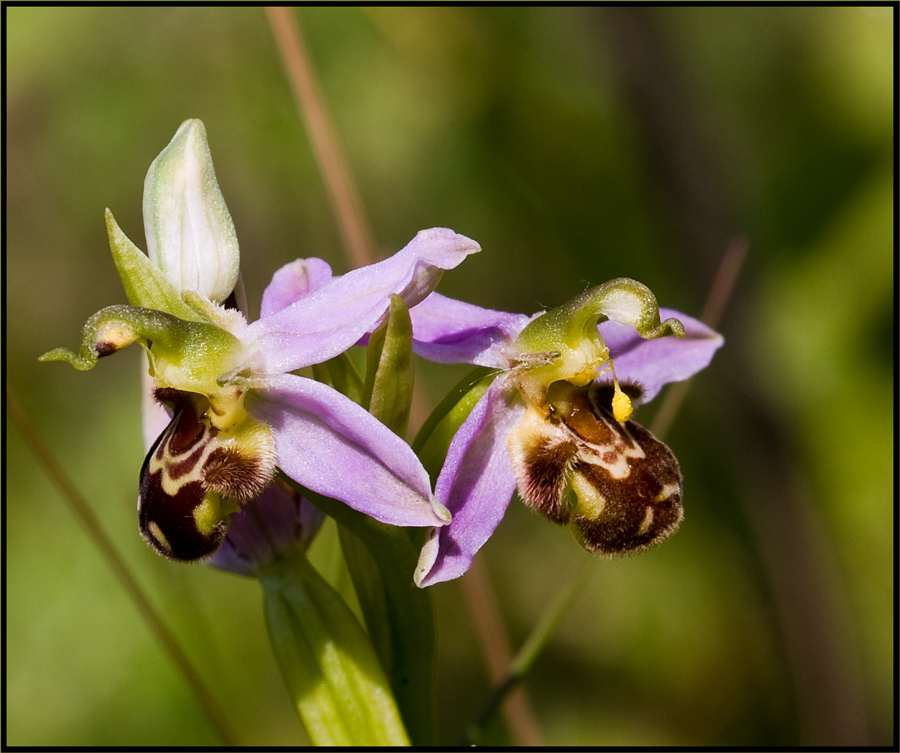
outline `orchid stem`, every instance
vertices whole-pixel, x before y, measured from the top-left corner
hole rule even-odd
[[[481,555],[476,555],[469,570],[461,581],[491,679],[496,688],[491,697],[497,699],[472,727],[471,734],[476,734],[501,702],[505,722],[514,743],[520,747],[541,746],[541,737],[529,699],[523,687],[514,687],[519,677],[509,680],[513,660],[508,638],[485,563]]]
[[[548,642],[565,613],[583,588],[593,570],[591,560],[586,558],[579,572],[557,596],[550,606],[544,613],[516,655],[508,664],[508,671],[499,684],[495,688],[477,721],[467,731],[469,742],[474,743],[498,707],[517,686],[530,670],[535,661]]]
[[[712,328],[716,328],[731,296],[739,272],[747,255],[750,243],[744,238],[733,238],[728,245],[713,282],[701,315],[701,320]],[[671,426],[680,407],[689,391],[691,379],[671,385],[668,389],[650,426],[651,432],[661,440]]]
[[[145,592],[106,532],[96,514],[60,465],[49,448],[34,428],[30,419],[8,383],[7,385],[7,403],[12,418],[23,438],[71,511],[105,560],[165,653],[181,673],[221,742],[227,746],[238,746],[237,737],[224,712],[194,667],[173,633],[153,606]]]
[[[510,677],[522,677],[529,671],[540,652],[546,645],[553,632],[568,608],[579,594],[593,571],[592,567],[595,563],[589,558],[584,558],[580,571],[557,596],[550,606],[545,612],[520,649],[510,666]]]

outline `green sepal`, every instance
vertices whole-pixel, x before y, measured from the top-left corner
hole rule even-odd
[[[274,653],[292,701],[312,743],[316,745],[358,746],[408,746],[409,740],[389,685],[368,636],[346,603],[309,563],[304,554],[299,552],[289,559],[278,559],[259,574],[263,590],[266,623]]]
[[[337,501],[304,489],[302,495],[337,522],[341,545],[370,636],[390,683],[412,742],[416,745],[434,745],[437,741],[433,683],[437,648],[434,617],[430,591],[415,586],[413,577],[421,546],[414,543],[408,530],[381,523]]]
[[[413,451],[417,454],[431,478],[436,479],[442,467],[451,441],[476,404],[486,392],[492,382],[502,372],[486,367],[478,367],[468,374],[450,391],[433,411],[420,429],[411,445]]]
[[[362,375],[348,352],[344,352],[320,364],[314,364],[312,368],[314,378],[318,381],[331,386],[358,404],[362,405],[365,397],[365,387]]]
[[[412,326],[408,308],[400,296],[391,294],[390,307],[384,323],[373,332],[369,339],[367,351],[367,362],[364,407],[383,423],[400,436],[404,436],[408,426],[414,383]]]
[[[129,302],[132,306],[163,311],[186,321],[207,321],[195,309],[189,306],[182,300],[180,291],[175,288],[165,275],[124,233],[118,226],[112,213],[108,208],[105,214],[111,252]]]

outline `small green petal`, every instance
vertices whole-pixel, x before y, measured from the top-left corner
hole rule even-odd
[[[86,323],[82,332],[80,352],[76,354],[64,348],[58,348],[39,357],[41,361],[65,360],[78,370],[92,369],[99,358],[112,354],[138,340],[151,343],[149,350],[151,373],[155,378],[158,386],[175,388],[182,391],[209,394],[218,391],[217,378],[229,371],[240,356],[242,347],[238,339],[225,330],[204,322],[185,321],[170,314],[157,310],[121,305],[106,307],[93,315]]]
[[[145,311],[126,306],[112,306],[101,310],[92,316],[85,324],[82,333],[80,352],[77,354],[65,348],[56,348],[39,357],[40,362],[57,361],[67,361],[75,368],[82,371],[90,370],[95,366],[99,358],[109,355],[131,344],[141,336],[138,330],[142,323],[133,321],[131,311]]]

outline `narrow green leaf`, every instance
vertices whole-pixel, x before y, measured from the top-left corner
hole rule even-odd
[[[385,671],[389,674],[394,661],[394,651],[392,643],[391,616],[381,572],[382,566],[370,552],[368,546],[345,525],[338,524],[338,530],[340,545],[363,615],[371,640]]]
[[[460,381],[432,412],[419,431],[411,446],[419,457],[432,479],[437,478],[442,467],[450,442],[477,402],[485,393],[493,380],[499,373],[496,369],[478,367]]]
[[[327,361],[313,366],[313,375],[316,380],[331,386],[355,402],[362,405],[364,400],[365,386],[359,370],[348,353],[345,352]]]

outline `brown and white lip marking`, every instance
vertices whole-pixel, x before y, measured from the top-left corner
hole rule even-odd
[[[212,554],[221,543],[227,532],[227,522],[223,520],[211,525],[202,525],[202,516],[197,517],[211,494],[243,501],[251,498],[260,492],[268,482],[270,475],[259,458],[246,455],[222,437],[221,432],[207,420],[202,396],[190,396],[173,389],[158,389],[157,398],[173,406],[174,414],[172,420],[148,453],[141,471],[138,509],[140,530],[146,541],[163,556],[180,561],[193,561]]]
[[[588,389],[575,387],[566,383],[556,383],[549,392],[545,410],[528,407],[522,422],[510,435],[509,447],[521,498],[530,506],[558,524],[568,525],[585,548],[602,556],[617,556],[635,553],[659,543],[676,530],[682,519],[682,478],[677,460],[671,450],[648,431],[633,421],[617,423],[607,408],[592,400]]]

